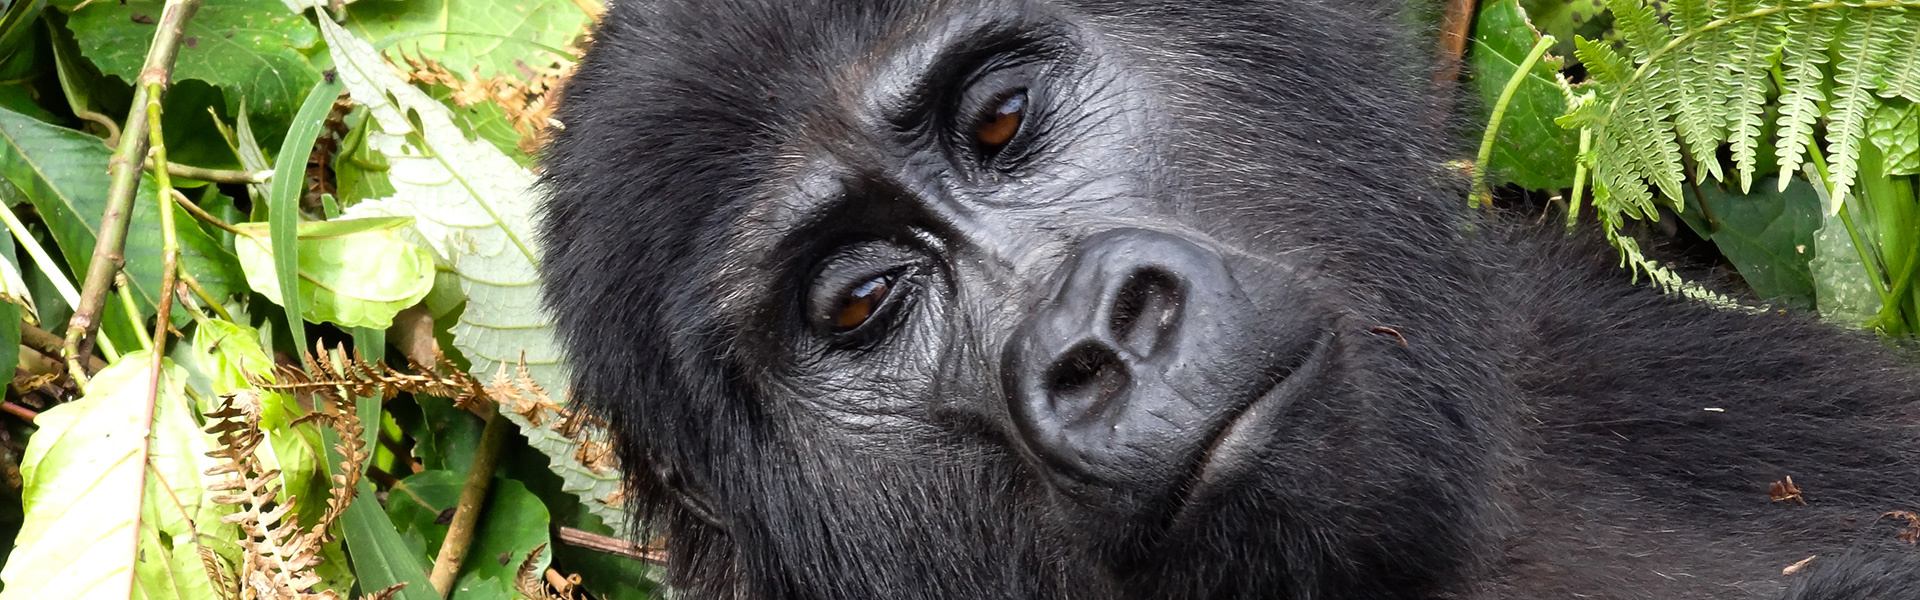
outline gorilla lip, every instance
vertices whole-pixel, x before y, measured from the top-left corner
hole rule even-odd
[[[1291,366],[1280,370],[1274,384],[1231,418],[1199,456],[1177,502],[1178,510],[1169,522],[1169,528],[1177,528],[1195,518],[1192,514],[1193,506],[1212,488],[1227,480],[1236,469],[1230,468],[1237,463],[1243,463],[1258,457],[1260,436],[1256,430],[1320,378],[1331,358],[1336,336],[1331,330],[1316,339],[1305,356]]]

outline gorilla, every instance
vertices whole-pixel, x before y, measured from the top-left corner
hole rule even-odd
[[[1920,598],[1920,552],[1900,538],[1920,497],[1920,376],[1885,343],[1796,314],[1727,310],[1634,284],[1596,237],[1467,210],[1449,132],[1431,116],[1424,48],[1401,0],[617,0],[564,93],[543,167],[544,289],[572,366],[572,396],[608,419],[636,513],[668,544],[670,583],[689,599],[911,599]]]

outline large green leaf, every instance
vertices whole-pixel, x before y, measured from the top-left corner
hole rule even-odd
[[[0,175],[25,193],[46,223],[66,260],[75,273],[83,273],[89,265],[109,185],[108,162],[112,153],[100,139],[0,108]],[[132,289],[144,312],[150,311],[160,287],[162,238],[159,215],[153,203],[156,195],[150,180],[143,180],[137,195],[124,248]],[[190,213],[169,203],[174,212],[181,246],[181,264],[217,298],[245,288],[238,261],[200,228]],[[176,323],[185,323],[186,311],[175,311]]]
[[[1814,256],[1808,265],[1814,287],[1817,309],[1821,316],[1830,322],[1851,326],[1860,326],[1867,323],[1880,312],[1883,303],[1862,260],[1860,252],[1846,228],[1841,215],[1837,214],[1825,218],[1823,225],[1815,234]]]
[[[206,0],[186,25],[174,72],[174,78],[203,80],[225,91],[230,110],[244,97],[249,112],[267,132],[283,128],[309,89],[321,78],[308,53],[313,52],[319,39],[299,15],[290,12],[277,0]],[[158,0],[130,0],[126,2],[92,2],[72,13],[69,24],[86,56],[104,72],[132,83],[141,69],[164,3]]]
[[[27,519],[13,555],[0,574],[7,587],[0,595],[4,600],[50,598],[98,599],[151,598],[209,598],[214,593],[198,557],[203,546],[231,557],[237,530],[219,520],[233,508],[213,503],[204,472],[215,464],[206,454],[214,443],[202,430],[184,390],[184,371],[167,363],[154,404],[150,444],[141,455],[150,428],[143,422],[153,370],[149,352],[127,354],[91,379],[81,399],[42,412],[22,462]],[[146,472],[144,495],[141,489],[143,467]]]
[[[1509,102],[1489,164],[1484,167],[1494,181],[1512,182],[1528,189],[1559,189],[1571,185],[1577,134],[1554,123],[1568,109],[1559,74],[1560,59],[1548,54],[1536,63]],[[1479,91],[1484,108],[1493,106],[1540,36],[1529,23],[1516,0],[1499,0],[1481,7],[1475,28],[1469,63],[1474,87]]]
[[[1770,181],[1754,186],[1754,193],[1744,194],[1724,189],[1721,184],[1709,181],[1699,185],[1701,200],[1718,225],[1711,238],[1746,281],[1761,297],[1799,308],[1812,308],[1816,294],[1808,263],[1816,254],[1814,235],[1822,226],[1821,202],[1812,187],[1796,177],[1784,193]]]
[[[1908,103],[1902,107],[1890,103],[1879,107],[1867,123],[1867,134],[1884,156],[1885,174],[1895,176],[1920,174],[1920,103]]]
[[[410,0],[403,2],[361,2],[350,6],[345,27],[359,37],[411,55],[430,58],[463,77],[476,72],[481,79],[502,75],[520,77],[522,72],[518,62],[548,64],[555,58],[572,58],[552,53],[576,40],[588,22],[586,15],[570,0],[526,0],[511,2],[461,2],[454,0]]]
[[[498,477],[490,486],[483,515],[450,596],[457,600],[482,600],[515,598],[513,582],[518,566],[536,546],[549,543],[549,513],[540,500],[520,482]],[[465,475],[446,470],[429,470],[409,476],[389,492],[387,510],[390,517],[410,544],[417,544],[416,552],[427,555],[436,554],[450,529],[442,517],[454,509],[464,486]],[[542,569],[549,563],[544,551],[535,563]]]
[[[298,274],[303,318],[316,322],[330,322],[347,326],[388,327],[396,313],[420,301],[432,287],[435,270],[432,252],[400,236],[399,231],[412,221],[405,218],[375,218],[299,223]],[[250,235],[238,235],[236,242],[240,262],[254,290],[276,302],[282,302],[282,291],[275,269],[274,253],[267,243],[267,223],[248,223],[235,226]]]
[[[531,233],[532,212],[537,196],[530,188],[533,175],[486,142],[470,140],[452,123],[448,110],[418,89],[406,84],[369,45],[323,19],[322,29],[342,78],[357,104],[366,107],[379,128],[368,132],[366,145],[387,157],[393,197],[359,204],[348,211],[350,216],[406,216],[416,218],[415,228],[442,261],[458,274],[469,302],[453,330],[455,345],[472,363],[472,372],[483,379],[523,359],[532,377],[549,391],[565,390],[567,382],[552,323],[540,302],[537,241]],[[575,458],[576,443],[552,428],[557,418],[536,426],[517,413],[505,410],[535,447],[550,458],[553,471],[561,476],[568,491],[582,497],[588,509],[624,532],[628,518],[619,500],[620,474],[612,469],[589,467]]]

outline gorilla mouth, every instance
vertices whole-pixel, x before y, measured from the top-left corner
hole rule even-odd
[[[1255,466],[1261,449],[1261,442],[1268,438],[1271,423],[1277,414],[1320,378],[1331,358],[1335,335],[1329,330],[1316,340],[1295,360],[1286,362],[1272,372],[1272,385],[1230,417],[1195,460],[1185,485],[1181,486],[1174,505],[1178,507],[1169,524],[1169,529],[1177,529],[1196,518],[1193,507],[1214,488],[1232,480],[1234,475]]]

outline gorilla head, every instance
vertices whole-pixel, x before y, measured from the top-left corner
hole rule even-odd
[[[640,510],[669,541],[676,586],[712,598],[1400,598],[1446,593],[1484,567],[1506,512],[1497,489],[1514,456],[1520,392],[1507,370],[1515,333],[1495,299],[1505,277],[1447,178],[1419,86],[1425,74],[1392,5],[1355,2],[627,0],[613,3],[566,94],[546,165],[546,286],[573,362],[575,395],[609,418]]]

